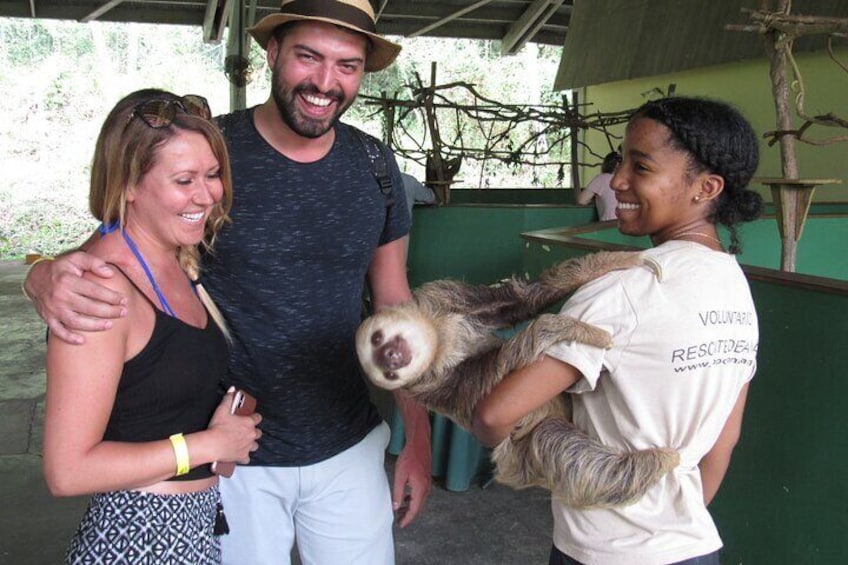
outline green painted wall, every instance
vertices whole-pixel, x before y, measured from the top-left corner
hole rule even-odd
[[[535,188],[518,188],[516,189],[453,189],[450,193],[451,204],[575,204],[574,191],[569,188],[541,189]]]
[[[636,108],[649,99],[643,95],[656,87],[665,91],[671,83],[677,84],[675,94],[703,96],[725,100],[737,106],[746,116],[759,134],[775,129],[775,114],[767,61],[764,56],[760,59],[641,79],[615,82],[584,88],[580,100],[591,104],[591,111],[609,112]],[[846,93],[848,89],[848,75],[829,59],[825,52],[798,54],[796,58],[804,80],[806,112],[813,115],[832,112],[844,118],[848,112]],[[839,178],[843,184],[832,187],[817,188],[816,201],[848,201],[848,142],[825,146],[812,146],[798,143],[798,159],[801,178]],[[757,173],[759,177],[781,176],[780,157],[777,145],[769,148],[764,139],[761,143],[761,165]],[[600,154],[605,154],[608,146],[602,133],[591,131],[585,135],[586,142]],[[809,130],[817,138],[848,134],[845,129],[814,127]],[[582,168],[581,179],[590,179],[598,172],[599,168]],[[848,57],[848,49],[835,52],[838,59],[844,62]],[[595,160],[585,151],[580,160],[591,162]],[[618,135],[623,134],[623,126],[610,129]],[[770,200],[770,193],[764,189],[763,194]]]
[[[444,278],[455,278],[474,283],[488,284],[517,273],[521,263],[523,243],[519,236],[523,232],[561,226],[574,226],[592,222],[595,213],[593,207],[565,206],[470,205],[452,205],[443,207],[418,207],[414,209],[408,261],[410,283],[413,288],[426,281]]]
[[[848,394],[848,381],[845,377],[845,353],[848,349],[848,296],[821,293],[754,281],[751,285],[758,312],[761,332],[757,374],[751,386],[741,438],[725,481],[711,509],[725,541],[724,564],[770,563],[775,564],[842,564],[848,557],[848,480],[848,415],[844,400]]]

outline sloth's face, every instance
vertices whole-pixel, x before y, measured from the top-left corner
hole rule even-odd
[[[433,360],[437,346],[437,335],[434,326],[414,308],[404,307],[397,307],[381,310],[363,322],[357,332],[356,339],[357,354],[364,371],[373,384],[383,389],[392,390],[417,382],[430,366]]]

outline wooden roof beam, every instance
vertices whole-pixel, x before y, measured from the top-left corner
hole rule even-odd
[[[82,23],[87,23],[91,21],[97,20],[101,15],[111,10],[118,5],[122,3],[125,0],[110,0],[101,6],[90,13],[83,17],[78,20]]]
[[[384,10],[385,10],[387,3],[388,5],[388,0],[381,0],[379,5],[375,11],[375,21],[379,22],[379,21],[382,16]]]
[[[535,0],[521,16],[510,27],[502,39],[501,55],[509,55],[517,53],[524,45],[528,41],[533,38],[536,34],[556,12],[562,4],[564,0]]]
[[[203,42],[216,43],[221,41],[225,29],[231,13],[233,0],[208,0],[207,3],[203,23]]]
[[[408,35],[408,37],[417,37],[423,35],[432,30],[442,26],[447,23],[481,7],[491,2],[491,0],[482,0],[475,3],[449,15]]]

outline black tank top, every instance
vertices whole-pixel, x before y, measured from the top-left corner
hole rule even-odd
[[[148,342],[138,354],[124,364],[111,415],[104,434],[104,441],[143,442],[160,440],[176,433],[188,434],[206,429],[214,411],[220,401],[222,384],[226,373],[229,355],[227,342],[217,324],[208,315],[206,328],[197,328],[164,313],[151,303],[155,313],[154,329]],[[193,480],[212,476],[209,466],[203,465],[193,469],[187,474],[168,480]]]

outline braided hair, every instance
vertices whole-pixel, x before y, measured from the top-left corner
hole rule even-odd
[[[730,252],[735,254],[741,251],[736,224],[757,219],[763,211],[763,201],[760,194],[747,188],[759,162],[758,140],[750,124],[738,111],[725,103],[708,99],[684,97],[670,97],[648,102],[636,110],[631,120],[642,117],[651,119],[665,125],[672,133],[669,143],[674,148],[689,154],[688,174],[694,176],[706,171],[721,176],[724,180],[724,188],[711,210],[708,220],[726,226],[730,235]]]

